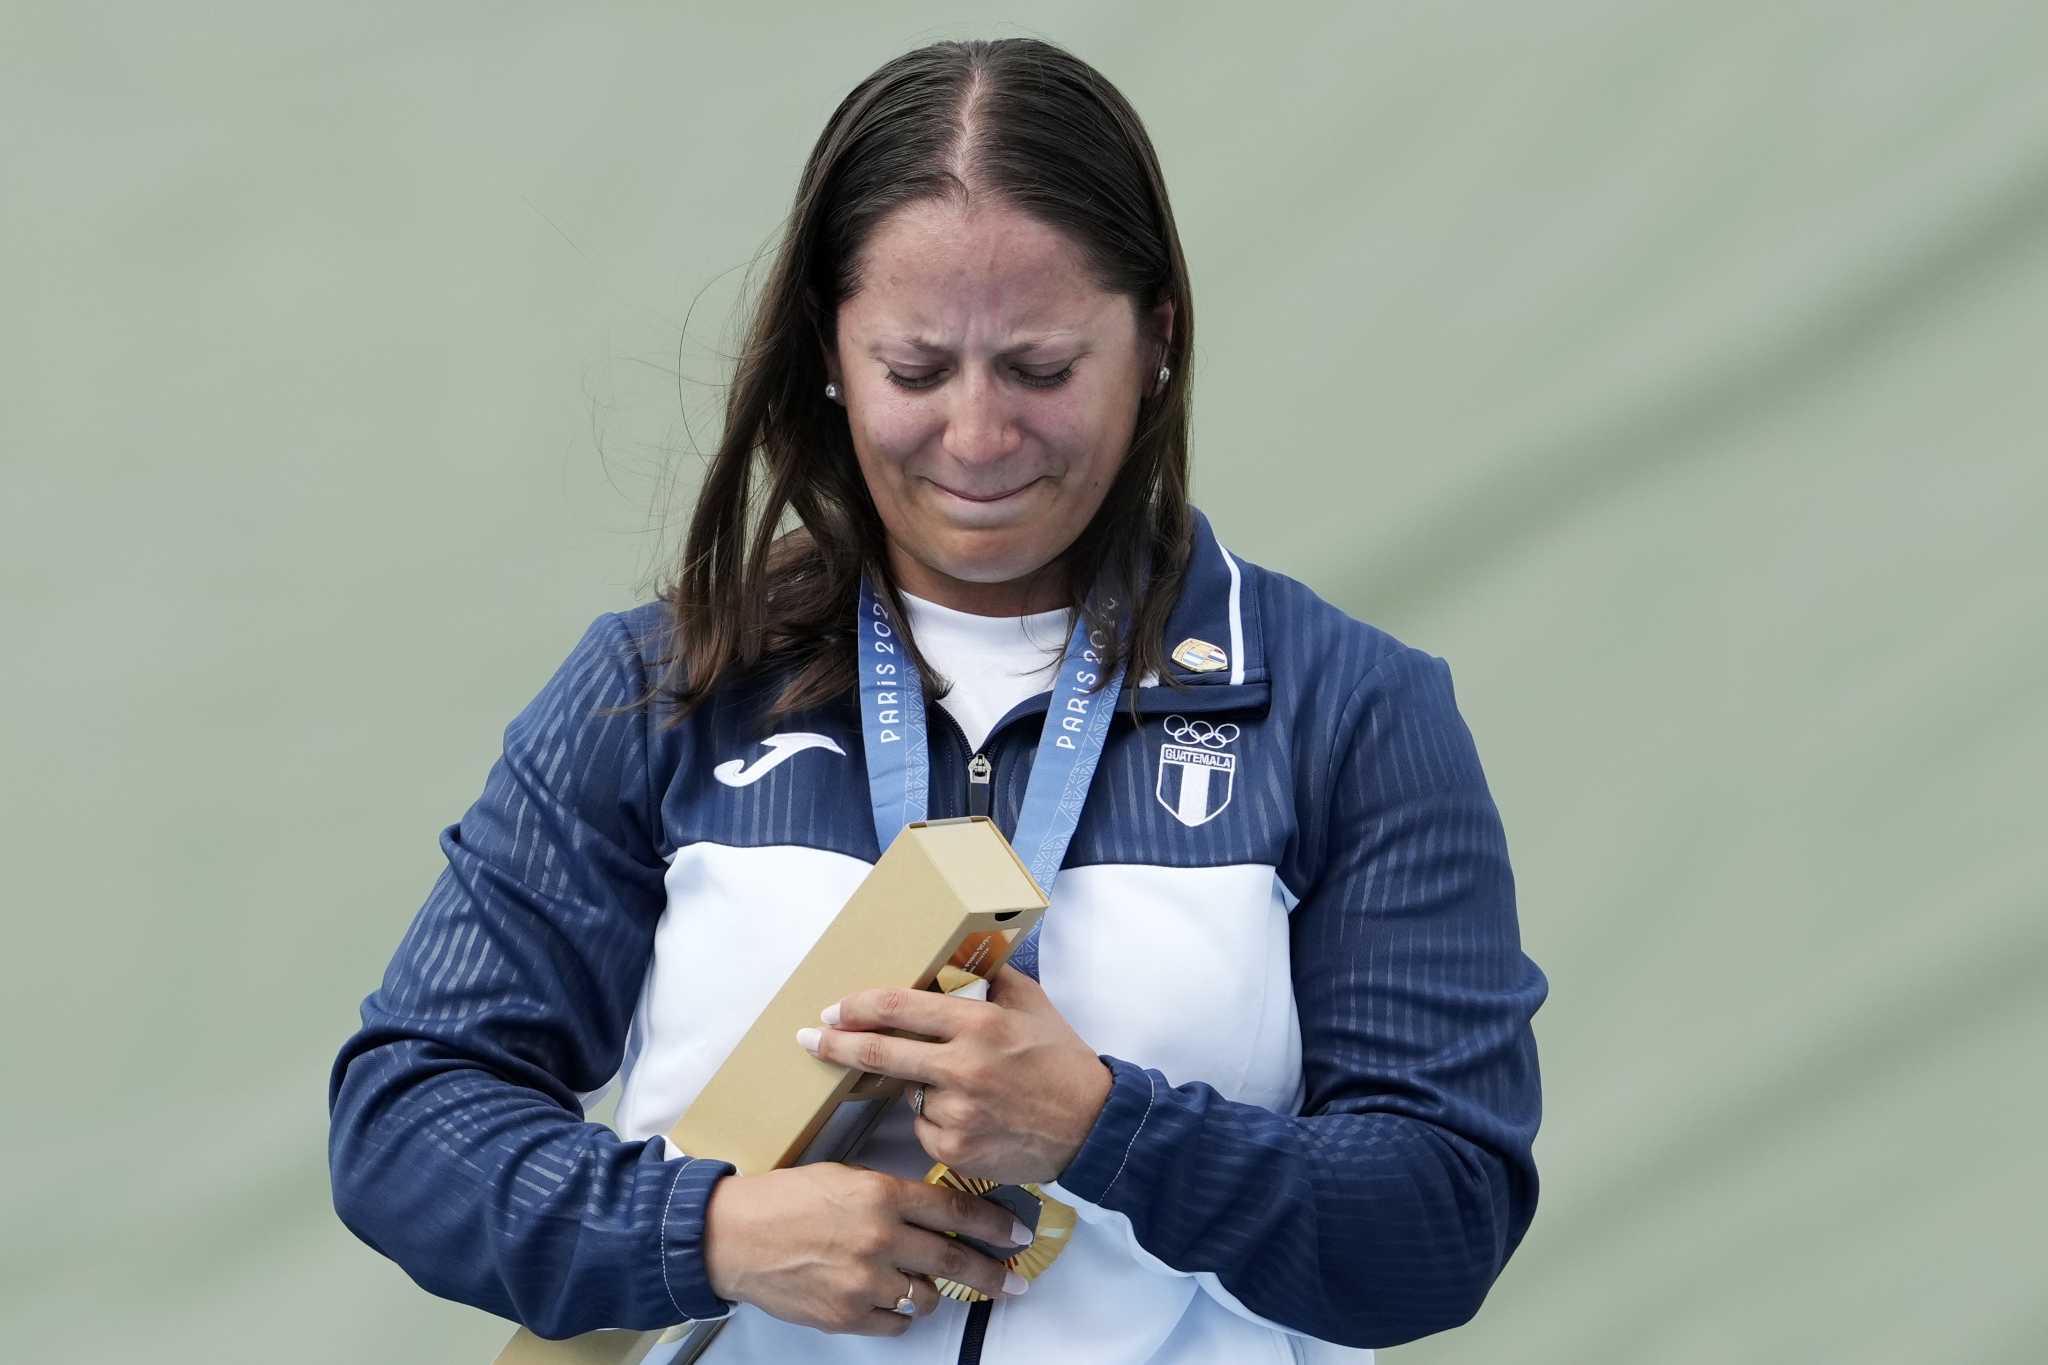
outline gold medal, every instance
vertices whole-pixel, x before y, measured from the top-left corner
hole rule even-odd
[[[935,1163],[925,1178],[925,1182],[961,1190],[1006,1208],[1035,1233],[1030,1244],[1003,1262],[1007,1267],[1027,1280],[1036,1279],[1060,1255],[1078,1224],[1075,1210],[1046,1194],[1034,1184],[1006,1184],[992,1180],[960,1175],[944,1163]],[[984,1301],[991,1297],[967,1285],[934,1276],[935,1284],[944,1296],[967,1302]],[[990,1250],[972,1238],[959,1238],[983,1250]]]

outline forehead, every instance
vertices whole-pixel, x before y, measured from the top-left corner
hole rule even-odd
[[[1129,309],[1122,296],[1097,287],[1077,246],[1062,233],[1011,208],[987,205],[965,213],[954,203],[927,201],[904,206],[881,221],[862,250],[860,290],[840,306],[840,323],[863,335],[917,336],[945,341],[1057,330],[1099,330],[1114,323],[1118,308]]]

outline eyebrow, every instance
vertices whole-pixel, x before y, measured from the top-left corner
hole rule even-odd
[[[1022,338],[1013,346],[998,354],[1011,357],[1022,352],[1052,345],[1078,336],[1078,329],[1061,329]],[[937,342],[915,334],[882,338],[869,348],[871,354],[876,354],[883,345],[893,344],[926,354],[946,354],[948,348]]]

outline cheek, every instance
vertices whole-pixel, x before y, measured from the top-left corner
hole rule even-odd
[[[885,427],[879,428],[871,424],[858,427],[854,433],[857,458],[864,478],[877,498],[892,497],[895,489],[906,477],[904,466],[912,446],[904,441],[899,434]]]
[[[1130,440],[1136,425],[1117,408],[1104,406],[1093,409],[1084,420],[1075,419],[1058,436],[1063,448],[1075,452],[1074,465],[1084,470],[1084,482],[1091,491],[1103,490],[1114,480],[1128,451]]]
[[[1112,451],[1117,433],[1105,407],[1091,395],[1077,394],[1040,399],[1019,419],[1025,445],[1050,456],[1048,463],[1065,475],[1067,482],[1093,484],[1113,461]]]
[[[874,467],[874,471],[892,477],[901,477],[903,465],[940,438],[942,427],[931,411],[919,405],[885,397],[863,406],[858,429],[858,442],[864,463]]]

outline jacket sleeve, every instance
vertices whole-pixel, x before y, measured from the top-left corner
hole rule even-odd
[[[602,1090],[617,1070],[665,896],[648,768],[645,713],[594,715],[635,695],[641,667],[623,621],[613,612],[597,619],[541,691],[509,724],[479,799],[438,837],[447,862],[329,1072],[330,1173],[336,1213],[359,1238],[400,1265],[423,1289],[512,1319],[551,1339],[608,1326],[646,1330],[731,1311],[709,1288],[703,1265],[704,1212],[714,1183],[734,1167],[708,1158],[673,1160],[662,1137],[630,1142],[583,1116],[581,1100]]]
[[[1521,951],[1505,837],[1442,658],[1404,646],[1368,672],[1340,713],[1321,873],[1290,914],[1292,976],[1302,1033],[1305,1097],[1296,1116],[1229,1100],[1203,1082],[1175,1085],[1161,1073],[1106,1055],[1114,1079],[1110,1097],[1082,1148],[1049,1192],[1083,1202],[1083,1218],[1123,1226],[1147,1260],[1194,1277],[1231,1311],[1287,1332],[1355,1347],[1392,1346],[1465,1323],[1473,1316],[1532,1220],[1539,1186],[1531,1149],[1540,1118],[1540,1082],[1531,1019],[1549,992],[1546,977]]]

